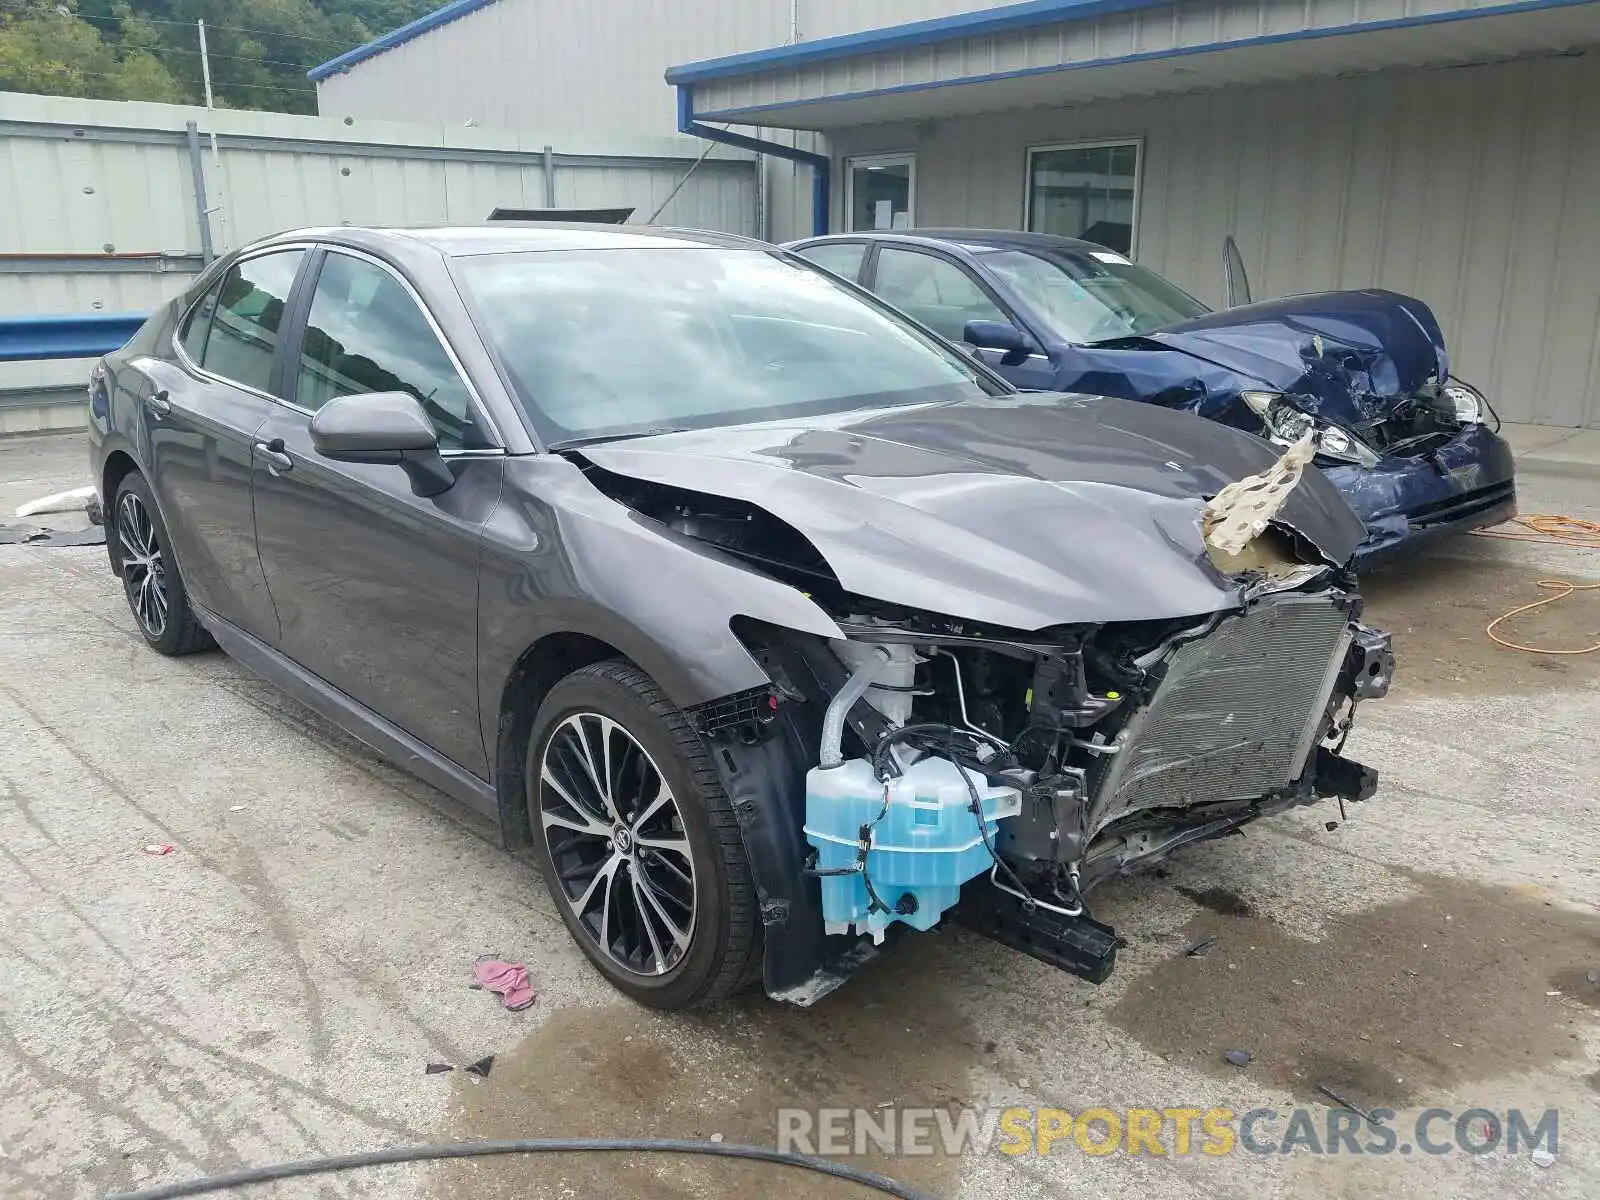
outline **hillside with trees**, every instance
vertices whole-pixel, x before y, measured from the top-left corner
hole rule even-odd
[[[196,19],[205,19],[215,101],[222,107],[314,113],[315,93],[306,70],[437,8],[441,0],[213,0],[0,0],[0,90],[111,99],[198,103],[204,98]]]

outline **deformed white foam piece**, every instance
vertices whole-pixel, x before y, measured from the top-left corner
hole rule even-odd
[[[96,494],[94,486],[87,486],[51,495],[20,505],[16,510],[16,516],[21,517],[49,513],[70,511],[83,508]]]
[[[1202,522],[1207,544],[1226,554],[1238,554],[1265,529],[1271,520],[1281,509],[1315,454],[1315,433],[1313,429],[1295,443],[1267,470],[1228,484],[1207,504]]]

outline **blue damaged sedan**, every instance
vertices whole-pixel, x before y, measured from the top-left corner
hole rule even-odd
[[[915,231],[852,233],[790,243],[788,249],[865,287],[950,340],[965,345],[1019,388],[1109,395],[1194,412],[1287,445],[1316,429],[1318,465],[1360,515],[1368,531],[1357,558],[1367,564],[1434,539],[1505,521],[1516,514],[1513,458],[1490,405],[1477,389],[1451,375],[1442,332],[1431,310],[1420,300],[1377,289],[1307,294],[1213,311],[1159,275],[1093,243],[1043,234],[997,231],[920,229]]]

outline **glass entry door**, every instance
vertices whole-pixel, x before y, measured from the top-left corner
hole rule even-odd
[[[849,216],[849,231],[904,229],[914,226],[915,159],[913,155],[882,155],[847,159],[847,204]]]

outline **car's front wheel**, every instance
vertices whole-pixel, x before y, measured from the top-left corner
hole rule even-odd
[[[168,534],[143,475],[133,470],[119,482],[112,504],[109,537],[114,539],[113,550],[130,610],[146,642],[163,655],[177,656],[212,647],[214,643],[192,612],[178,567],[171,553]]]
[[[613,660],[584,667],[555,684],[538,711],[530,741],[525,794],[543,875],[568,928],[590,961],[622,992],[652,1008],[687,1008],[725,996],[749,981],[759,961],[760,942],[757,901],[736,819],[703,741],[654,681],[628,662]]]

